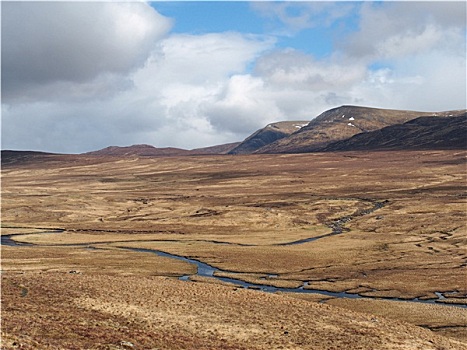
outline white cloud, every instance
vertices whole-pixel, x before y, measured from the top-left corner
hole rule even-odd
[[[211,124],[216,130],[220,131],[224,130],[241,135],[248,134],[270,122],[285,117],[279,110],[270,95],[268,91],[263,88],[263,79],[253,77],[248,74],[246,75],[236,75],[231,77],[224,89],[220,91],[219,95],[210,100],[205,102],[202,106],[202,111],[206,116]]]
[[[465,16],[466,6],[465,2],[391,2],[383,4],[364,3],[361,10],[360,30],[347,38],[346,44],[340,46],[349,61],[353,59],[368,67],[367,78],[354,85],[350,93],[356,97],[360,96],[363,103],[383,107],[431,111],[462,108],[466,108],[466,20]],[[376,62],[381,68],[375,70],[368,68]]]
[[[465,55],[465,31],[466,21],[465,16],[466,4],[462,2],[407,2],[389,2],[382,4],[375,4],[371,2],[366,2],[361,6],[359,31],[350,35],[345,41],[338,43],[339,47],[348,54],[355,57],[365,57],[370,60],[381,59],[390,59],[428,52],[434,49],[441,49],[459,52]]]
[[[187,100],[193,92],[198,99],[200,90],[208,90],[217,89],[220,84],[224,84],[230,75],[245,71],[249,63],[253,62],[261,53],[273,46],[274,40],[270,38],[232,33],[216,33],[201,35],[173,35],[160,42],[143,69],[139,70],[132,78],[137,88],[145,93],[152,93],[158,89],[168,104],[177,102],[177,94],[181,100]]]
[[[251,3],[251,8],[256,11],[262,16],[270,21],[269,25],[275,34],[284,35],[292,35],[301,30],[321,26],[330,26],[336,21],[343,18],[349,14],[356,5],[342,2],[338,3],[322,1],[292,2],[256,1]]]
[[[333,88],[342,89],[347,87],[362,79],[365,73],[365,69],[360,65],[356,65],[350,66],[341,61],[330,58],[325,61],[319,61],[314,59],[311,55],[307,55],[293,50],[283,50],[263,56],[258,62],[255,72],[261,76],[270,84],[287,88],[304,89],[311,91],[321,91]]]
[[[178,134],[178,145],[188,148],[206,145],[206,139],[212,139],[216,133],[219,140],[224,140],[227,133],[231,138],[233,133],[242,131],[241,137],[253,127],[261,125],[261,115],[258,115],[257,104],[249,105],[251,100],[249,93],[257,89],[246,76],[238,73],[247,71],[249,65],[260,55],[274,45],[273,38],[235,33],[215,33],[202,35],[173,35],[161,41],[146,65],[133,75],[134,89],[128,93],[134,96],[150,96],[159,103],[160,112],[172,125],[176,125],[179,132],[187,133],[191,129],[196,130],[198,137],[181,140]],[[255,110],[257,116],[253,119],[251,114],[241,114],[248,110]],[[155,118],[161,117],[155,114]]]
[[[411,55],[428,50],[437,45],[442,37],[442,33],[433,25],[429,25],[418,32],[409,30],[404,33],[398,33],[377,44],[376,49],[377,53],[384,58],[390,58]]]
[[[2,143],[11,148],[45,149],[53,151],[64,150],[68,152],[87,151],[111,145],[123,145],[139,143],[148,143],[159,147],[174,146],[189,148],[206,146],[208,141],[231,142],[235,135],[228,126],[216,125],[216,117],[206,113],[206,106],[221,99],[223,91],[227,89],[238,72],[244,72],[250,63],[275,43],[272,38],[232,33],[219,33],[202,35],[172,35],[162,39],[153,45],[153,50],[144,65],[126,74],[101,73],[98,77],[84,82],[53,82],[43,85],[42,91],[37,91],[35,97],[40,102],[16,103],[3,103],[3,128],[12,131],[3,137]],[[241,125],[242,121],[232,119],[232,124]],[[35,139],[28,138],[27,134],[35,134]],[[243,126],[244,132],[249,132],[248,126]],[[57,96],[59,87],[63,95]],[[254,126],[261,125],[251,119]],[[110,92],[105,89],[110,86]]]
[[[465,20],[458,12],[466,7],[464,3],[401,3],[361,4],[359,30],[346,34],[345,43],[336,42],[336,50],[323,60],[293,49],[278,50],[274,37],[229,32],[198,35],[169,33],[172,20],[160,15],[145,3],[8,3],[2,3],[2,73],[3,77],[2,106],[2,148],[33,149],[60,152],[84,152],[112,145],[152,144],[158,147],[170,146],[192,148],[242,140],[257,129],[274,121],[287,120],[310,120],[325,110],[344,104],[356,104],[386,108],[433,110],[465,108],[466,85]],[[264,10],[283,14],[282,22],[289,30],[293,25],[287,21],[297,16],[303,19],[292,30],[313,26],[326,26],[347,13],[354,3],[339,9],[340,3],[296,3],[298,13],[282,7],[293,5],[278,3],[266,4],[254,3]]]
[[[89,87],[88,83],[102,84],[111,76],[128,74],[132,70],[144,63],[157,41],[167,33],[171,26],[171,20],[160,15],[147,4],[138,2],[120,3],[91,2],[87,3],[56,2],[4,2],[2,6],[2,76],[3,84],[2,99],[7,102],[14,99],[27,100],[42,99],[46,98],[43,92],[44,87],[55,90],[59,96],[71,95],[77,91],[79,97]],[[93,82],[103,74],[107,76],[102,80]],[[116,81],[114,76],[109,83]],[[105,84],[111,89],[112,84]],[[49,97],[55,95],[50,91]]]

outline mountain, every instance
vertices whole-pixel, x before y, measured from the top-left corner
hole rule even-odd
[[[305,126],[289,136],[278,140],[259,149],[254,153],[301,153],[318,151],[330,144],[334,142],[347,139],[357,134],[377,130],[387,126],[404,123],[421,116],[447,116],[453,112],[439,112],[435,113],[414,111],[383,109],[355,106],[342,106],[327,111],[318,116]]]
[[[151,156],[179,156],[186,155],[190,154],[190,151],[182,149],[169,147],[165,148],[157,148],[153,146],[149,145],[142,144],[140,145],[135,145],[122,147],[118,146],[110,146],[100,150],[84,153],[85,155],[98,156]]]
[[[235,143],[231,143],[219,145],[201,148],[190,150],[190,154],[202,155],[217,154],[228,154],[230,151],[242,143],[240,142],[233,142]]]
[[[395,150],[418,149],[467,149],[467,113],[464,111],[459,111],[445,117],[441,117],[433,116],[416,118],[405,123],[389,126],[375,131],[358,134],[348,139],[332,143],[321,150],[326,151],[343,151],[366,150]]]
[[[269,124],[263,128],[258,130],[230,151],[229,154],[249,154],[277,140],[287,137],[308,124],[308,121],[285,121]]]
[[[233,148],[237,146],[239,142],[232,143],[201,148],[191,150],[169,147],[161,148],[157,148],[151,145],[142,144],[122,147],[120,146],[110,146],[100,150],[84,153],[85,155],[96,156],[111,156],[126,157],[130,156],[135,157],[149,157],[172,156],[202,155],[222,154],[226,154]]]
[[[34,151],[28,151],[6,150],[1,150],[1,166],[11,165],[19,163],[25,163],[30,161],[39,160],[43,160],[59,154]]]
[[[310,121],[287,121],[272,123],[254,133],[242,142],[232,143],[190,150],[169,147],[161,148],[143,144],[123,147],[111,146],[100,150],[81,154],[88,156],[145,157],[233,154],[299,153],[329,151],[396,149],[467,149],[466,110],[435,112],[425,112],[383,109],[354,106],[342,106],[327,111]],[[72,156],[42,152],[1,150],[1,165],[6,165],[36,161],[50,161],[59,157]]]

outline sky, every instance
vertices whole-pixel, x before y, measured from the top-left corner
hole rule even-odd
[[[131,2],[35,2],[1,2],[1,149],[32,150],[63,153],[81,153],[106,147],[139,144],[190,149],[240,141],[271,122],[291,120],[309,121],[328,109],[344,105],[427,111],[466,109],[466,5],[465,1],[451,2],[392,1],[334,2],[225,1]]]

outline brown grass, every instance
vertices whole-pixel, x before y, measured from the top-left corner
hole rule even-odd
[[[465,309],[430,304],[414,305],[412,303],[383,300],[357,299],[334,299],[327,302],[328,304],[337,306],[356,311],[398,320],[404,319],[406,322],[431,329],[437,333],[467,341],[467,333],[465,327],[467,323],[467,315]]]
[[[195,304],[234,288],[216,285],[214,279],[192,277],[197,283],[162,280],[149,276],[181,276],[195,273],[192,265],[146,253],[139,253],[120,248],[135,247],[155,249],[198,259],[226,271],[221,274],[261,284],[292,287],[308,282],[308,288],[356,293],[371,297],[430,298],[443,291],[448,303],[465,303],[467,288],[465,281],[466,205],[465,151],[420,151],[416,152],[393,152],[242,156],[218,156],[126,159],[77,157],[47,162],[19,164],[2,168],[2,227],[2,235],[28,233],[14,238],[35,246],[2,247],[2,277],[8,287],[2,294],[6,308],[2,315],[5,340],[41,348],[67,348],[72,338],[60,344],[57,335],[18,325],[21,317],[27,317],[45,327],[39,318],[62,290],[59,285],[50,284],[48,294],[37,293],[37,308],[25,308],[23,316],[19,316],[12,305],[17,301],[13,287],[30,282],[41,290],[50,281],[65,280],[68,288],[83,292],[74,294],[72,313],[83,314],[76,322],[70,320],[70,338],[77,335],[75,328],[88,317],[97,319],[93,348],[123,347],[115,339],[109,342],[105,335],[116,325],[104,323],[118,317],[119,327],[129,321],[132,335],[142,325],[168,335],[158,343],[149,343],[151,331],[141,330],[140,347],[192,348],[186,338],[199,336],[199,348],[241,348],[245,343],[236,334],[255,339],[248,348],[338,348],[347,337],[356,349],[357,340],[337,326],[333,318],[317,332],[295,328],[301,335],[291,343],[274,334],[272,322],[260,327],[255,337],[247,332],[254,327],[247,322],[242,331],[221,318],[237,318],[239,304],[226,305],[207,314],[190,305],[197,312],[196,325],[217,312],[218,326],[209,328],[213,333],[201,331],[183,317],[184,309],[173,313],[169,327],[184,329],[180,334],[180,342],[165,328],[159,328],[136,302],[120,294],[121,282],[137,301],[147,297],[137,283],[157,285],[162,281],[174,292],[203,288],[203,293],[185,302]],[[393,308],[374,300],[369,303],[332,299],[329,303],[423,326],[445,335],[464,340],[461,318],[462,310],[452,320],[438,316],[453,308],[440,305],[428,313],[426,305],[402,303]],[[266,308],[258,311],[247,301],[251,317],[283,318],[286,327],[299,327],[292,316],[300,308],[312,309],[326,319],[328,312],[337,312],[344,321],[355,316],[342,309],[322,308],[308,302],[282,295],[272,296],[256,291],[241,291]],[[358,341],[371,348],[368,339],[375,337],[388,348],[436,348],[428,343],[428,333],[417,333],[422,337],[410,342],[380,328],[362,330]],[[348,231],[311,242],[295,245],[282,244],[329,233],[336,219],[352,218],[342,225]],[[116,314],[119,309],[136,310],[138,317]],[[73,276],[86,279],[92,289],[84,290]],[[327,298],[317,295],[299,295],[303,299],[318,301]],[[63,228],[63,233],[43,234],[44,228]],[[69,317],[57,306],[50,312],[58,317]],[[274,302],[282,309],[269,311],[264,305]],[[427,316],[424,323],[413,316],[424,312]],[[384,207],[371,211],[376,202],[385,202]],[[445,348],[464,348],[453,343]],[[400,334],[413,334],[407,329]],[[48,332],[54,327],[47,323]]]
[[[125,349],[125,344],[132,344],[132,348],[147,349],[159,348],[176,349],[345,349],[467,349],[459,342],[438,336],[419,327],[353,312],[292,298],[225,286],[201,283],[189,283],[160,277],[99,275],[56,272],[40,273],[26,272],[20,275],[10,273],[3,277],[2,295],[7,301],[3,306],[3,349],[12,349],[20,346],[26,349]]]

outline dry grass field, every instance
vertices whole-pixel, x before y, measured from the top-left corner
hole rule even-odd
[[[3,165],[2,172],[2,235],[22,244],[2,247],[2,349],[413,349],[467,349],[467,303],[466,249],[466,151],[406,151],[274,155],[123,158],[80,156],[55,156]],[[211,265],[214,276],[198,275],[193,259]],[[256,290],[263,285],[279,287],[275,294]],[[154,254],[157,250],[192,260],[182,260]],[[365,298],[338,298],[339,291]],[[241,288],[235,281],[254,283],[250,289]],[[219,277],[234,278],[231,284]],[[182,276],[191,281],[177,280]]]

